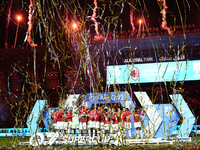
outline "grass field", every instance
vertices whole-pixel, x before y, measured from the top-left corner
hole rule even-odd
[[[81,150],[85,149],[90,150],[106,149],[121,150],[160,150],[173,150],[177,149],[186,150],[193,150],[200,149],[200,136],[198,136],[192,138],[192,142],[188,143],[176,143],[173,145],[137,145],[122,147],[107,147],[103,146],[95,147],[88,147],[84,148],[76,147],[68,147],[67,145],[59,146],[47,146],[33,147],[28,145],[24,146],[25,145],[19,145],[20,142],[28,142],[30,137],[1,137],[0,140],[0,149],[19,149],[23,150],[30,149],[41,149],[45,150],[46,149],[50,150],[61,149],[72,149]]]
[[[19,143],[20,142],[28,142],[30,137],[23,137],[25,138],[21,137],[0,137],[0,146],[11,145],[15,145],[13,144],[18,145]]]

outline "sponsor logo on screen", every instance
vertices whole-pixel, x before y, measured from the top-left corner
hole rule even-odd
[[[131,71],[131,75],[130,73],[132,79],[135,81],[138,80],[138,79],[140,75],[139,69],[137,67],[133,67]]]

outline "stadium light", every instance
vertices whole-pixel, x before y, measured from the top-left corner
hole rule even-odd
[[[140,18],[139,23],[139,29],[138,33],[139,31],[138,35],[140,38],[140,31],[141,33],[140,29],[141,31],[141,26],[142,20]]]
[[[17,38],[18,33],[19,23],[22,18],[21,15],[18,15],[17,17],[18,23],[17,24],[17,28],[15,38],[14,47],[15,49]]]
[[[72,26],[73,30],[77,30],[78,26],[76,22],[73,22]]]
[[[17,17],[18,23],[22,18],[19,14]]]
[[[76,30],[78,26],[77,25],[76,23],[73,23],[73,29]]]
[[[75,41],[75,37],[77,34],[78,27],[78,23],[74,21],[73,21],[71,25],[71,29],[73,30],[72,33],[72,35],[73,33],[72,38],[73,43]]]

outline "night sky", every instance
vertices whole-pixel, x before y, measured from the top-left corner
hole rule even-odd
[[[29,1],[27,0],[18,1],[13,1],[11,12],[11,18],[10,23],[8,29],[8,43],[10,48],[14,43],[17,26],[16,14],[20,14],[23,16],[23,20],[20,23],[17,42],[16,48],[19,44],[21,45],[23,44],[28,27],[27,23],[28,21],[28,11]],[[147,11],[144,9],[144,5],[140,6],[138,2],[134,4],[136,5],[135,6],[140,12],[135,11],[134,22],[136,29],[139,25],[138,21],[142,16],[141,10],[142,11],[143,11],[146,23],[149,28],[156,27],[160,27],[160,26],[162,22],[162,16],[160,12],[160,9],[156,0],[146,0],[145,3],[147,10]],[[199,27],[200,23],[200,19],[196,18],[200,15],[200,11],[194,1],[189,1],[177,0],[179,4],[180,9],[183,19],[184,22],[185,18],[185,14],[184,14],[186,11],[186,18],[187,16],[186,24],[194,24]],[[9,5],[8,1],[7,1],[1,4],[0,19],[1,23],[0,24],[0,48],[4,48],[5,39],[6,35],[6,28],[8,12],[8,5]],[[168,11],[167,14],[167,19],[168,27],[174,25],[174,20],[175,18],[172,16],[176,16],[176,21],[176,25],[181,25],[180,13],[179,12],[176,1],[174,0],[167,0]],[[129,4],[125,3],[123,14],[120,15],[120,19],[122,20],[122,29],[128,31],[126,30],[131,30],[130,17],[129,19],[130,9]],[[108,1],[105,0],[107,4],[105,14],[104,16],[109,15],[110,15],[108,9]],[[38,40],[39,42],[38,35],[38,29],[36,31],[36,26],[33,30],[37,32],[35,32],[36,37],[35,38],[36,42]],[[92,5],[93,1],[92,0],[88,0],[87,3]],[[83,0],[81,4],[82,6],[83,4],[84,7]],[[200,4],[199,0],[196,4]],[[186,7],[184,9],[184,2]]]

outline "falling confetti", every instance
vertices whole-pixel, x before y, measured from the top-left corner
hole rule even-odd
[[[27,25],[28,23],[28,37],[27,42],[28,40],[29,45],[32,45],[32,41],[31,36],[32,26],[33,25],[32,22],[33,13],[32,15],[33,8],[33,4],[32,0],[30,0],[29,9],[28,21]]]
[[[171,104],[168,94],[179,94],[184,92],[183,84],[186,77],[180,83],[174,80],[180,76],[181,69],[179,60],[184,61],[188,59],[185,53],[185,43],[174,48],[172,40],[168,46],[163,38],[164,37],[170,36],[164,33],[162,29],[166,30],[171,36],[172,32],[167,25],[167,9],[166,0],[159,0],[162,9],[156,13],[162,14],[162,21],[161,28],[151,28],[145,21],[149,19],[144,15],[147,8],[144,1],[137,1],[131,0],[130,2],[121,0],[117,1],[100,1],[94,0],[92,4],[82,1],[44,0],[31,1],[27,9],[25,6],[26,2],[22,1],[24,11],[28,14],[28,26],[26,29],[27,33],[25,39],[31,47],[26,46],[22,46],[23,52],[29,53],[26,63],[20,62],[15,62],[11,67],[12,71],[8,72],[4,72],[6,82],[7,92],[5,95],[5,101],[9,104],[13,118],[14,128],[19,129],[24,128],[28,117],[31,117],[32,110],[37,100],[49,100],[44,110],[50,110],[54,107],[59,107],[62,109],[66,109],[67,98],[71,95],[80,94],[80,97],[76,101],[77,106],[87,106],[86,98],[90,94],[92,95],[88,102],[94,101],[93,105],[95,112],[99,111],[98,102],[101,97],[103,106],[106,106],[105,110],[111,109],[112,114],[103,114],[106,119],[112,115],[113,122],[122,115],[126,116],[129,124],[127,127],[128,134],[141,134],[141,131],[131,131],[130,119],[129,115],[134,115],[136,106],[139,102],[134,92],[146,90],[152,104],[164,103]],[[156,78],[151,87],[145,86],[138,79],[142,74],[151,75]],[[155,62],[157,65],[153,72],[148,71],[149,67],[146,72],[139,72],[137,65],[143,63],[152,64]],[[145,107],[140,108],[143,115],[139,120],[141,123],[141,129],[147,133],[146,128],[149,114],[145,112]],[[129,93],[131,102],[123,101],[122,103],[110,104],[115,97],[117,102],[121,98],[117,97],[121,93]],[[164,114],[175,124],[177,120],[170,118],[172,114],[176,113],[176,108],[166,107],[160,116]],[[6,28],[6,35],[5,46],[7,48],[8,30],[11,14],[12,4],[12,0],[8,5],[8,14]],[[159,74],[164,78],[171,69],[176,76],[170,81],[164,81],[161,86]],[[15,76],[19,77],[21,90],[17,91],[13,91],[12,80]],[[115,141],[125,136],[126,130],[123,130],[122,124],[118,130],[112,128],[111,132],[120,131],[115,138],[114,136]],[[163,123],[162,133],[166,136],[171,135],[170,131],[172,127],[171,125],[168,130],[165,128],[168,124]],[[138,14],[139,18],[143,19],[138,28],[134,23],[134,17]],[[129,80],[124,84],[118,84],[120,81],[108,77],[118,77],[123,74],[122,80]],[[116,107],[120,108],[125,105],[130,110],[121,110],[117,112],[117,118],[114,112]],[[152,128],[153,131],[144,136],[145,140],[154,136],[156,131]],[[170,65],[162,66],[172,61],[176,63],[175,68],[167,68]],[[45,117],[42,110],[38,125],[42,124]],[[127,11],[127,7],[131,9],[127,19],[122,15]],[[126,24],[131,26],[132,31],[126,31]],[[92,32],[93,27],[95,27],[95,36],[93,39]],[[107,67],[114,66],[111,74]],[[121,72],[123,64],[126,66],[124,72]],[[134,9],[141,10],[140,12],[134,13]],[[101,148],[102,144],[98,143],[97,147]],[[73,22],[78,26],[71,27]],[[130,72],[128,78],[126,75],[127,71]],[[99,130],[97,134],[103,135],[99,132],[104,132]],[[7,106],[1,103],[2,108]],[[192,8],[187,1],[189,9]],[[130,83],[133,79],[136,83]],[[182,69],[186,72],[188,68]],[[185,120],[182,117],[180,122]],[[108,95],[113,92],[113,95]],[[51,129],[46,129],[52,131]]]
[[[134,9],[133,8],[134,4],[134,0],[131,0],[130,11],[130,21],[132,28],[132,32],[134,32],[135,28],[133,21],[133,15]]]
[[[7,20],[6,31],[5,44],[5,48],[9,47],[8,46],[7,40],[8,38],[8,29],[10,21],[11,12],[12,6],[12,0],[10,2],[10,4],[8,8],[8,15]]]
[[[99,39],[99,34],[98,27],[98,23],[95,18],[96,16],[96,11],[98,7],[97,6],[97,0],[94,0],[94,4],[95,6],[93,10],[93,15],[91,16],[91,20],[94,21],[95,25],[96,37],[94,38]]]
[[[162,22],[161,27],[166,30],[167,30],[170,35],[172,34],[172,32],[168,26],[167,28],[166,14],[167,8],[168,8],[166,4],[166,1],[164,0],[159,0],[157,1],[162,2],[163,8],[160,13],[162,14]]]

